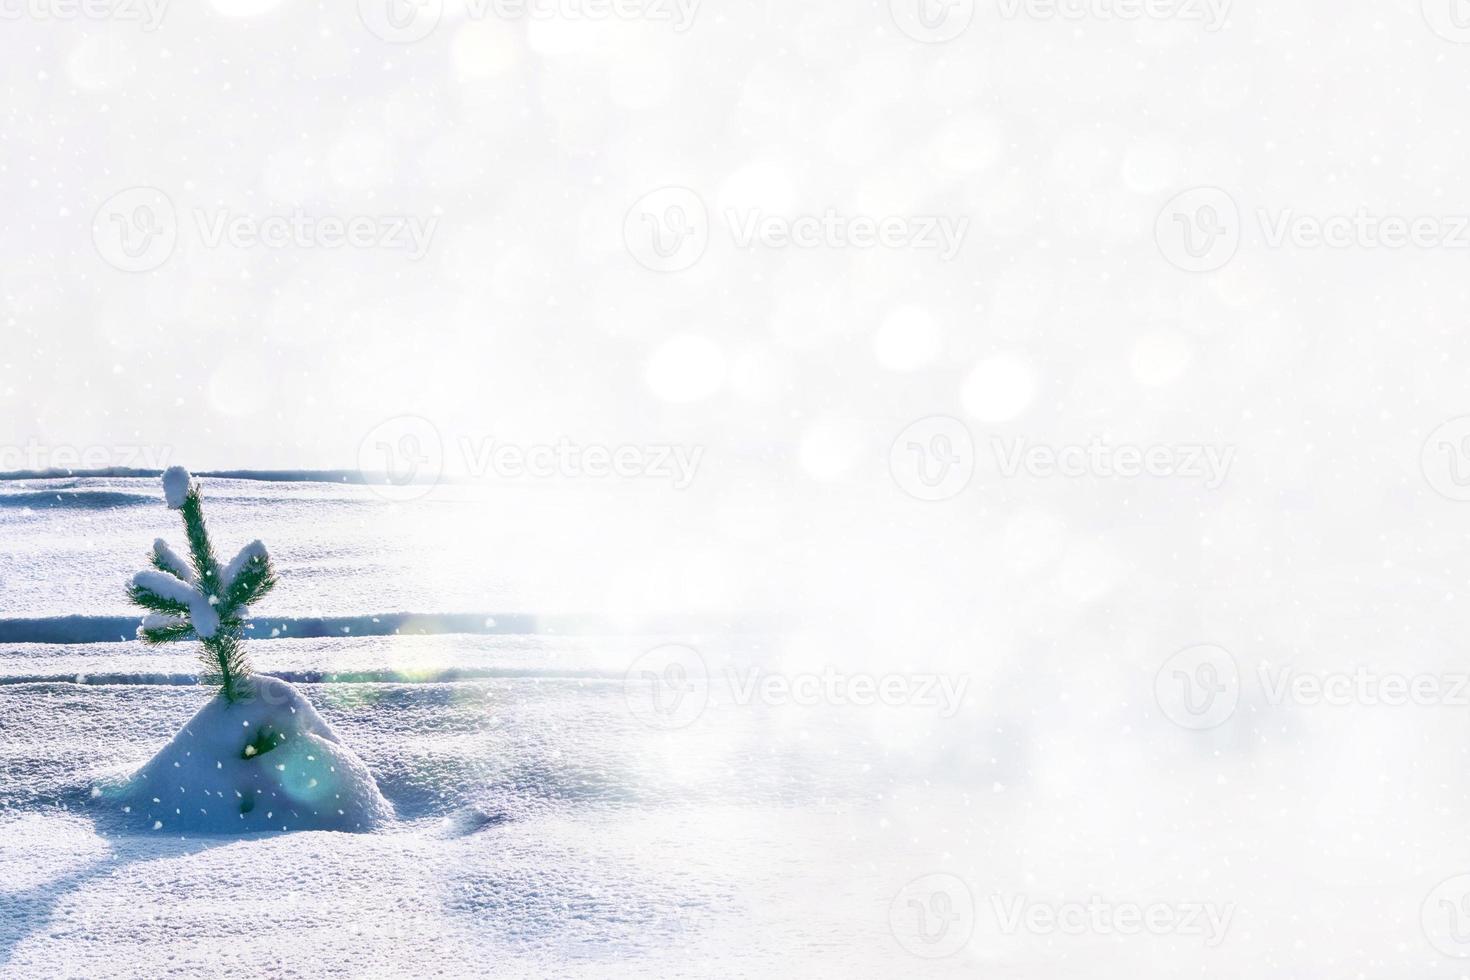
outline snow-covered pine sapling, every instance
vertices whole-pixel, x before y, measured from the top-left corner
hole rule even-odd
[[[279,583],[264,545],[258,540],[247,545],[223,569],[219,566],[204,520],[200,488],[184,467],[174,466],[162,474],[167,507],[181,512],[188,543],[187,561],[161,539],[155,541],[150,560],[154,569],[135,574],[127,591],[131,601],[149,612],[138,629],[138,638],[150,645],[199,639],[207,677],[219,681],[225,698],[232,703],[248,698],[251,668],[245,649],[245,626],[250,606],[268,594]]]
[[[293,830],[370,831],[394,820],[394,807],[384,798],[368,768],[341,740],[303,694],[286,681],[266,675],[253,675],[244,650],[249,607],[276,587],[277,579],[264,545],[254,541],[223,567],[217,559],[204,521],[201,492],[187,471],[175,466],[162,476],[168,507],[181,512],[189,546],[181,556],[162,541],[154,542],[150,569],[135,576],[129,587],[130,598],[149,612],[137,634],[149,644],[198,639],[207,671],[223,685],[166,745],[109,797],[141,825],[171,832],[233,833]]]

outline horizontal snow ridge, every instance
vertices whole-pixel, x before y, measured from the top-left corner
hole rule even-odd
[[[449,614],[400,612],[383,614],[318,617],[262,617],[249,620],[247,636],[253,640],[366,636],[461,634],[526,634],[557,631],[557,622],[533,615],[468,613]],[[135,616],[71,616],[28,618],[0,618],[0,643],[74,644],[134,641],[141,617]],[[581,617],[563,617],[569,627]]]

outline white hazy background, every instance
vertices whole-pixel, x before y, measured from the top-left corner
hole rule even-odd
[[[527,16],[454,2],[402,8],[396,37],[383,4],[286,0],[174,2],[151,31],[116,4],[105,17],[64,17],[58,0],[3,0],[0,141],[0,437],[7,469],[38,468],[86,451],[117,466],[157,458],[207,468],[355,468],[411,428],[430,473],[467,474],[465,443],[698,446],[704,458],[690,487],[639,479],[512,480],[495,520],[513,524],[521,491],[536,515],[516,528],[588,584],[582,605],[786,616],[790,669],[941,671],[970,679],[965,713],[884,713],[872,753],[933,743],[936,789],[873,787],[908,870],[964,881],[944,969],[1023,976],[1460,977],[1470,937],[1470,873],[1470,707],[1447,692],[1465,672],[1469,445],[1470,255],[1469,10],[1455,0],[1064,4],[709,0],[683,28],[653,17]],[[1223,943],[1188,935],[1001,931],[992,894],[1050,902],[1215,903],[1235,910]],[[218,216],[403,217],[434,228],[425,250],[210,241],[205,226]],[[745,216],[790,222],[831,212],[843,218],[967,221],[958,250],[739,240]],[[1358,692],[1337,706],[1268,691],[1281,670],[1441,681],[1435,703],[1390,705]],[[1068,447],[1154,447],[1171,466],[1132,477],[1091,461],[1066,474],[1005,461],[1016,443],[1078,458]],[[1336,246],[1274,228],[1355,219]],[[1427,217],[1419,242],[1395,246],[1367,227]],[[1184,462],[1208,448],[1230,464],[1212,480]],[[1211,691],[1233,701],[1211,717],[1189,710]]]

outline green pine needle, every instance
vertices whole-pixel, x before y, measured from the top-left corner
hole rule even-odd
[[[181,601],[163,596],[145,587],[135,584],[130,584],[128,588],[129,599],[135,604],[154,613],[169,615],[189,616],[190,611],[189,606]]]
[[[191,561],[204,596],[217,596],[219,587],[219,568],[205,522],[202,509],[202,493],[196,484],[188,492],[181,510],[187,536]]]
[[[149,559],[152,566],[156,569],[182,581],[188,581],[179,572],[166,561],[155,551],[149,553]]]
[[[175,625],[139,629],[139,638],[147,645],[156,646],[171,642],[190,639],[194,636],[192,626],[187,622],[182,622]]]
[[[231,610],[235,610],[252,605],[276,587],[278,580],[269,561],[255,557],[250,560],[240,569],[222,597],[221,607]]]
[[[228,587],[221,580],[221,570],[204,520],[201,491],[197,485],[190,487],[181,509],[189,548],[189,562],[195,574],[199,591],[212,600],[220,622],[213,636],[199,638],[192,622],[188,604],[159,594],[143,586],[129,584],[128,598],[143,609],[178,619],[177,623],[139,629],[139,638],[147,645],[199,639],[205,679],[220,684],[224,696],[233,703],[250,697],[248,679],[253,671],[245,647],[245,610],[272,591],[280,582],[268,557],[256,555],[244,564]],[[181,576],[154,552],[149,555],[152,567],[182,580]]]

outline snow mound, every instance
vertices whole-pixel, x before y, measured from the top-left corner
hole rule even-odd
[[[163,473],[162,479],[167,505],[170,509],[178,510],[182,508],[192,484],[192,478],[188,470],[181,466],[172,466]]]
[[[125,812],[155,830],[218,833],[313,830],[368,832],[392,820],[395,815],[364,763],[348,749],[296,688],[280,679],[256,675],[246,682],[252,693],[248,700],[232,703],[220,695],[212,699],[174,736],[173,740],[127,782],[115,800]]]

